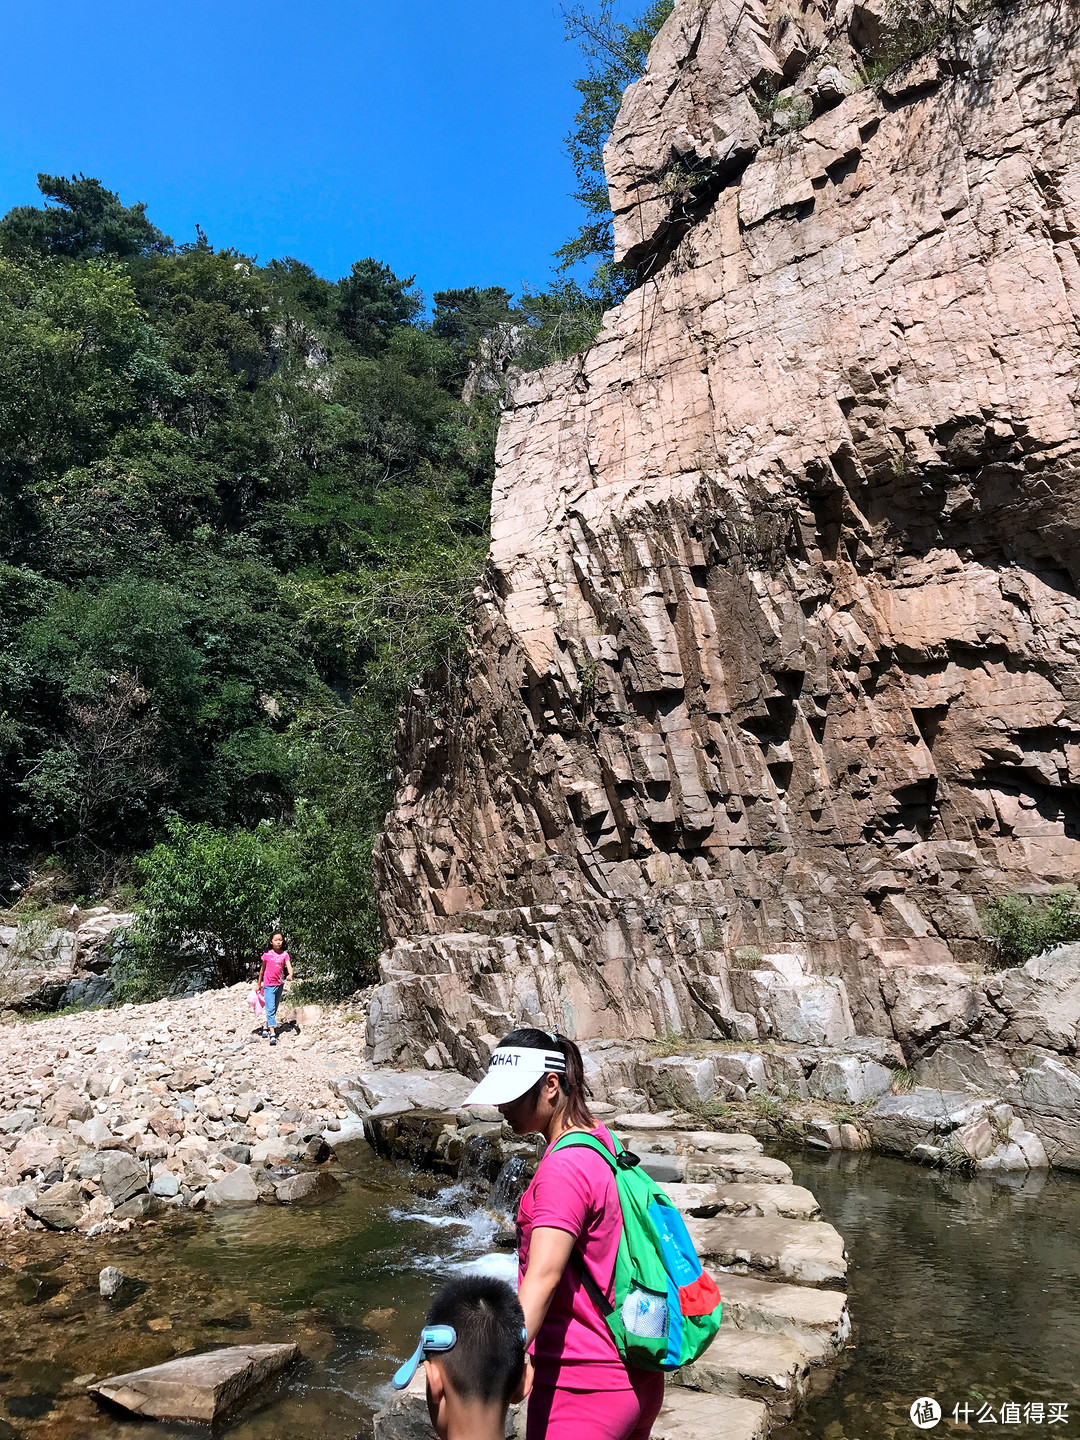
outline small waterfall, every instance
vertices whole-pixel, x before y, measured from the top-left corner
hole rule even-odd
[[[499,1214],[515,1217],[520,1200],[530,1177],[530,1168],[525,1158],[519,1155],[507,1159],[499,1171],[492,1188],[489,1200],[489,1208]]]
[[[486,1195],[503,1167],[501,1146],[497,1136],[481,1134],[468,1137],[462,1154],[458,1174],[458,1183],[475,1196]]]

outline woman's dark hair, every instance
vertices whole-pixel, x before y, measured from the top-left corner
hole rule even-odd
[[[585,1083],[583,1060],[578,1046],[566,1036],[529,1027],[513,1030],[501,1040],[496,1048],[516,1047],[548,1051],[555,1050],[563,1055],[567,1073],[558,1076],[560,1088],[566,1097],[566,1120],[571,1125],[593,1129],[596,1123],[587,1106],[588,1089]],[[542,1079],[532,1088],[538,1094]]]

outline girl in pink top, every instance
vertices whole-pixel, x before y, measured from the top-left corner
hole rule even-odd
[[[582,1263],[613,1303],[615,1261],[622,1230],[621,1210],[613,1173],[604,1158],[584,1146],[550,1153],[552,1144],[571,1130],[588,1131],[612,1149],[612,1135],[587,1110],[581,1054],[575,1044],[562,1035],[526,1028],[508,1034],[492,1054],[488,1074],[465,1103],[495,1103],[517,1134],[542,1132],[549,1147],[522,1199],[518,1213],[519,1295],[532,1348],[535,1377],[527,1414],[527,1440],[647,1440],[663,1399],[664,1375],[626,1367],[604,1320],[582,1284],[577,1266]]]
[[[291,982],[293,973],[290,956],[284,949],[284,941],[282,933],[276,933],[272,936],[271,949],[262,955],[260,974],[257,988],[264,1001],[269,1042],[272,1047],[277,1045],[277,1008],[286,978]]]

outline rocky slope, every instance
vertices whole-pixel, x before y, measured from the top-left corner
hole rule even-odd
[[[355,1071],[362,1048],[362,1027],[339,1010],[301,1007],[273,1050],[258,1033],[242,985],[193,997],[0,1026],[0,1222],[96,1235],[171,1209],[315,1199],[338,1186],[329,1174],[313,1169],[329,1156],[328,1137],[341,1154],[360,1129],[337,1092],[339,1080]]]
[[[1080,605],[1076,591],[1080,139],[1075,12],[1036,4],[990,8],[876,87],[858,86],[855,60],[884,22],[869,3],[828,7],[680,0],[654,45],[645,77],[627,92],[606,156],[620,252],[644,276],[587,353],[520,384],[500,432],[491,553],[467,675],[451,696],[415,695],[401,735],[399,792],[378,857],[388,948],[369,1026],[375,1060],[475,1068],[491,1039],[521,1018],[593,1038],[663,1034],[836,1044],[857,1033],[899,1038],[912,1062],[979,1029],[991,1005],[978,907],[992,893],[1041,890],[1080,873]],[[1055,1051],[1079,1086],[1076,1025]]]

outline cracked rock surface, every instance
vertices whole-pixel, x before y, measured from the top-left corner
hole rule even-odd
[[[493,1039],[517,1023],[555,1024],[581,1038],[664,1035],[837,1046],[863,1035],[898,1039],[913,1064],[956,1042],[1044,1045],[1075,1080],[1071,999],[1038,1020],[1020,980],[985,986],[980,908],[990,896],[1073,881],[1080,870],[1080,602],[1077,598],[1080,114],[1075,15],[1039,3],[991,10],[876,88],[841,86],[876,20],[870,6],[806,9],[794,32],[770,6],[681,0],[655,42],[646,75],[627,92],[606,156],[621,251],[646,278],[607,319],[591,351],[522,380],[500,429],[489,572],[481,591],[467,674],[448,695],[415,694],[402,720],[396,800],[377,859],[388,946],[369,1020],[369,1053],[380,1063],[479,1070]],[[800,125],[780,134],[761,99],[804,96]],[[694,179],[680,202],[668,181],[676,163]]]

